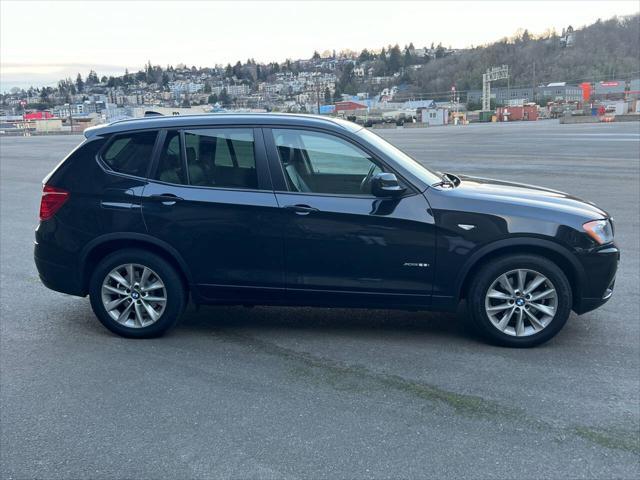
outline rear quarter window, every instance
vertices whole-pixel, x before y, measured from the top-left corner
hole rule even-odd
[[[157,134],[156,130],[118,135],[111,140],[103,153],[101,157],[105,164],[112,170],[116,172],[141,177],[146,176],[147,170],[150,163]]]

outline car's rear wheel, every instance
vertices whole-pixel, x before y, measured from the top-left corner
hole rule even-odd
[[[134,338],[148,338],[162,335],[175,324],[184,308],[186,300],[185,289],[180,277],[173,267],[161,257],[142,250],[128,249],[110,254],[98,264],[91,277],[89,286],[91,303],[94,312],[103,325],[113,332],[122,336]]]
[[[547,341],[559,332],[566,322],[570,314],[572,302],[572,290],[566,275],[557,265],[546,258],[534,255],[512,255],[496,259],[484,265],[476,275],[471,283],[468,297],[470,313],[475,325],[484,336],[494,343],[512,347],[531,347]]]

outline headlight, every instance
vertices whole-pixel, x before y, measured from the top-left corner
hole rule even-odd
[[[608,220],[596,220],[585,223],[583,227],[586,233],[597,243],[601,245],[608,243],[613,241],[613,232],[611,224]]]

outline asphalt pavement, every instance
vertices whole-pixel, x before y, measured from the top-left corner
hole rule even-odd
[[[376,130],[420,161],[439,170],[542,185],[569,192],[595,202],[615,216],[622,259],[613,299],[602,308],[581,316],[572,315],[563,331],[547,345],[521,351],[487,345],[466,331],[458,315],[377,310],[254,307],[191,307],[182,323],[163,339],[127,340],[112,335],[93,317],[88,300],[48,291],[40,282],[31,256],[42,179],[82,137],[63,136],[0,138],[0,478],[457,478],[637,478],[640,471],[640,123],[560,125],[555,121],[496,125]]]

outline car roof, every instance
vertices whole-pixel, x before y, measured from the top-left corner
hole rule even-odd
[[[143,118],[122,120],[89,128],[84,131],[85,138],[90,138],[115,133],[127,132],[136,130],[170,128],[205,127],[209,126],[216,127],[246,125],[271,126],[295,126],[318,127],[331,130],[353,133],[361,129],[360,125],[345,120],[314,115],[273,113],[252,113],[246,114],[224,113],[214,113],[201,115],[153,116]]]

